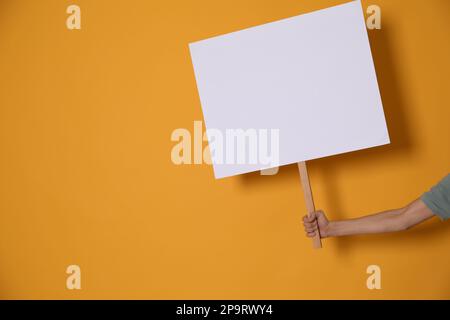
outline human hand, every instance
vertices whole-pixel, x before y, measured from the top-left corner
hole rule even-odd
[[[314,212],[309,215],[305,215],[303,218],[303,222],[307,238],[308,237],[314,237],[318,229],[320,238],[325,238],[329,236],[329,227],[330,223],[327,218],[323,211],[319,210]]]

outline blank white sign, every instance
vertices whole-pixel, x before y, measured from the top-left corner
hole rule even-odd
[[[210,146],[217,141],[217,136],[208,132],[212,129],[219,130],[226,141],[225,131],[230,129],[255,130],[259,133],[265,130],[270,134],[272,129],[279,130],[278,163],[264,163],[223,161],[223,152],[217,151],[211,152],[215,177],[220,178],[337,154],[386,144],[390,143],[362,9],[360,1],[353,1],[345,4],[208,39],[190,44],[190,51]]]

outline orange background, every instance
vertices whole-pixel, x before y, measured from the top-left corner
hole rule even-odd
[[[359,298],[450,298],[450,225],[435,219],[409,231],[396,234],[332,239],[325,239],[323,250],[313,251],[299,220],[306,210],[295,165],[282,168],[277,176],[261,176],[256,173],[216,181],[209,165],[174,166],[169,155],[175,143],[169,140],[172,130],[179,128],[193,129],[193,120],[203,120],[188,49],[190,42],[346,2],[335,0],[273,0],[107,1],[1,0],[0,9],[0,298],[90,298],[207,299],[221,298],[248,299]],[[450,146],[450,0],[378,0],[363,2],[364,8],[374,3],[382,8],[382,29],[369,32],[392,145],[309,162],[310,176],[317,207],[325,210],[332,219],[348,218],[404,205],[419,196],[449,172]],[[73,3],[81,5],[82,31],[66,29],[66,7]],[[66,266],[78,264],[82,272],[82,290],[66,290]],[[382,290],[366,289],[366,267],[371,264],[380,265],[382,272]]]

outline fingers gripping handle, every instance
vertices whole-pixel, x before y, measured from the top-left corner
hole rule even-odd
[[[315,210],[315,208],[311,190],[308,174],[306,164],[305,162],[299,162],[298,165],[304,196],[307,209],[310,216]],[[313,244],[314,249],[318,249],[322,247],[319,231],[318,227],[317,230],[316,235],[312,238]]]

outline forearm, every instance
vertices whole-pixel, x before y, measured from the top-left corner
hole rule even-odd
[[[392,232],[401,230],[403,226],[396,222],[396,218],[400,215],[403,209],[396,209],[354,219],[331,221],[327,229],[327,236],[331,237],[338,236],[365,234],[379,233]]]
[[[399,231],[407,229],[433,216],[433,214],[420,200],[416,200],[406,207],[398,209],[390,210],[375,214],[354,219],[335,221],[330,222],[327,228],[326,235],[327,237],[351,235],[364,234],[383,233]]]

